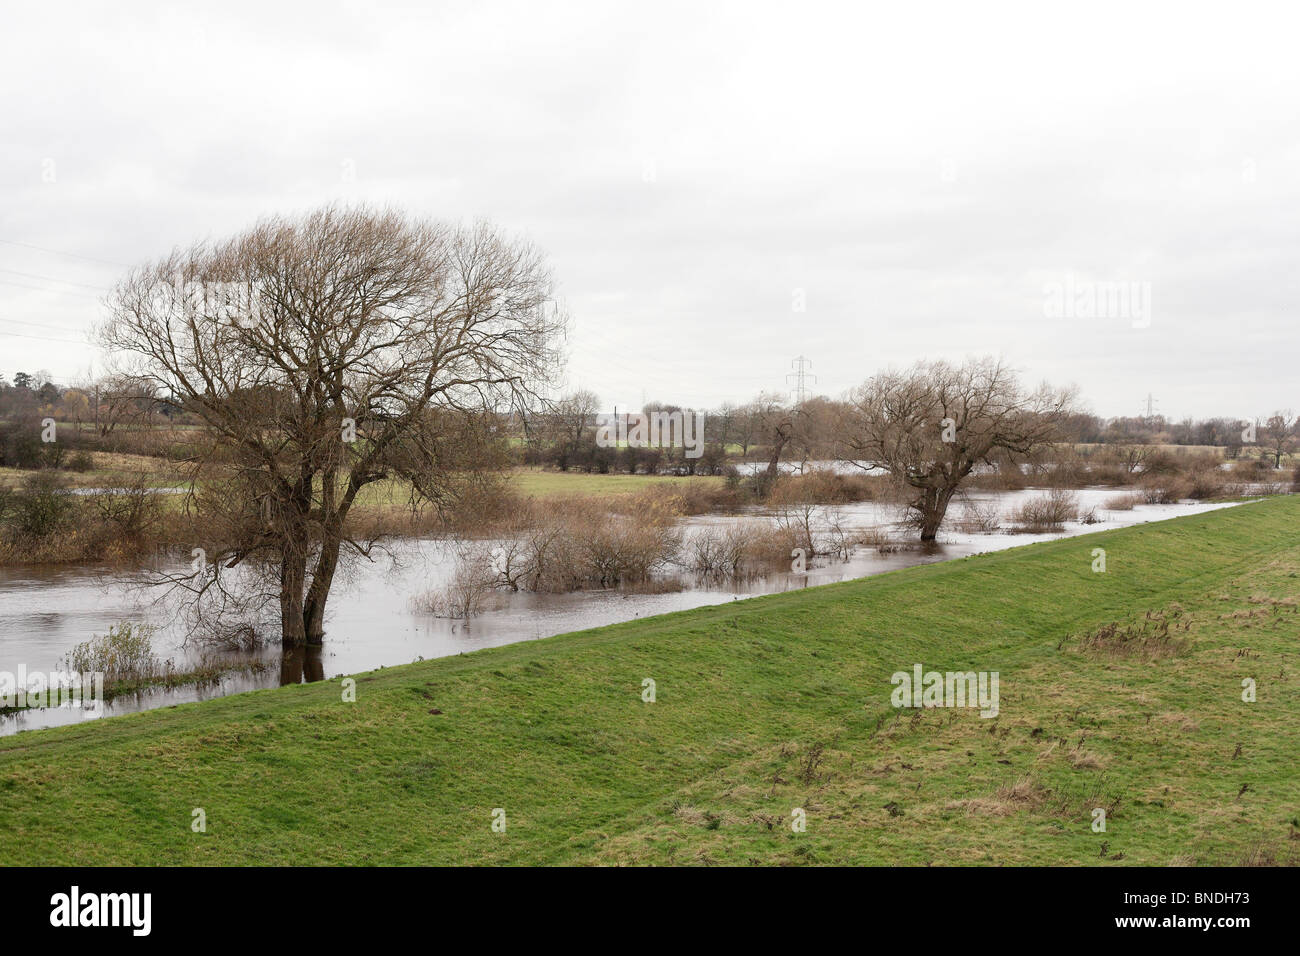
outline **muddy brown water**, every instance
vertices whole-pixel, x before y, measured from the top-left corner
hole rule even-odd
[[[454,562],[444,541],[404,540],[391,555],[357,566],[350,579],[335,585],[324,648],[282,657],[277,649],[258,655],[262,670],[237,670],[212,683],[120,696],[104,705],[104,717],[280,685],[323,679],[528,640],[759,595],[859,578],[910,566],[964,557],[972,554],[1228,507],[1224,504],[1141,505],[1130,511],[1105,511],[1101,504],[1120,492],[1099,488],[1078,490],[1081,508],[1096,507],[1101,524],[1071,524],[1056,534],[967,534],[943,531],[934,547],[883,554],[863,548],[849,560],[811,566],[806,574],[780,573],[724,584],[701,582],[687,575],[675,576],[682,589],[665,593],[641,593],[630,590],[601,590],[559,594],[498,594],[491,608],[468,623],[438,618],[414,608],[413,599],[445,582]],[[0,568],[0,673],[53,672],[70,649],[122,620],[155,624],[159,656],[183,667],[197,656],[183,645],[183,634],[131,582],[130,574],[89,567]],[[0,735],[88,719],[80,707],[20,711],[0,716]],[[898,521],[897,510],[871,502],[842,507],[848,525],[865,528]],[[1042,490],[973,495],[975,502],[997,501],[1004,515]],[[683,520],[685,532],[744,519],[733,516],[707,515]]]

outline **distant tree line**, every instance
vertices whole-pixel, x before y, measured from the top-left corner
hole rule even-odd
[[[598,425],[613,409],[603,407],[595,393],[578,390],[553,402],[516,427],[523,463],[593,473],[721,474],[735,460],[756,462],[774,470],[778,462],[798,464],[837,458],[843,447],[847,422],[853,419],[853,401],[814,396],[797,405],[780,396],[766,392],[743,404],[725,403],[705,412],[705,451],[698,459],[685,458],[682,448],[599,447],[596,440]],[[1246,448],[1254,448],[1256,456],[1272,458],[1275,468],[1300,444],[1300,420],[1289,411],[1279,411],[1253,421],[1224,417],[1170,421],[1161,416],[1107,418],[1080,411],[1062,411],[1055,424],[1056,441],[1069,444],[1114,446],[1140,456],[1138,449],[1156,445],[1221,447],[1230,460],[1239,457]],[[629,411],[644,413],[686,411],[682,405],[657,401]]]

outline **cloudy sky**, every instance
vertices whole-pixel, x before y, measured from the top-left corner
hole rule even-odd
[[[1300,74],[1293,19],[1285,6],[1095,3],[1051,13],[1043,4],[999,5],[600,3],[338,3],[72,4],[56,2],[7,7],[0,57],[0,373],[44,369],[64,383],[103,363],[86,338],[103,293],[128,266],[201,238],[226,236],[264,216],[337,200],[395,204],[418,214],[465,221],[484,216],[529,236],[550,253],[572,321],[569,381],[615,405],[658,399],[703,406],[785,388],[793,357],[808,356],[818,391],[836,395],[878,369],[926,358],[999,353],[1031,379],[1076,384],[1099,415],[1137,414],[1149,392],[1167,416],[1256,415],[1300,404],[1294,368],[1300,351]]]

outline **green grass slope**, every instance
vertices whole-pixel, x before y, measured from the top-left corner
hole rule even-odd
[[[339,679],[0,739],[0,823],[4,863],[104,864],[333,863],[362,864],[1041,864],[1094,865],[1295,862],[1300,841],[1299,695],[1300,499],[1285,497],[1193,517],[1085,536],[360,675],[354,703],[344,702]],[[987,720],[971,709],[895,709],[889,677],[918,663],[927,669],[1000,672],[1000,715]],[[1111,622],[1152,630],[1158,617],[1176,622],[1162,654],[1112,645],[1087,650],[1072,638]],[[1093,548],[1106,549],[1107,571],[1093,573]],[[1106,832],[1092,831],[1094,808],[1107,810]],[[1256,680],[1257,700],[1242,701],[1242,679]],[[642,701],[643,679],[655,680],[656,702]],[[190,827],[195,808],[206,813],[206,833]],[[792,830],[795,808],[805,811],[806,831]],[[492,829],[497,808],[504,810],[505,832]]]

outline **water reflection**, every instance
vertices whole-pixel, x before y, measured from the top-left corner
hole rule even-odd
[[[316,682],[325,679],[323,648],[313,646],[293,649],[284,651],[281,656],[279,673],[281,686],[292,684]]]

